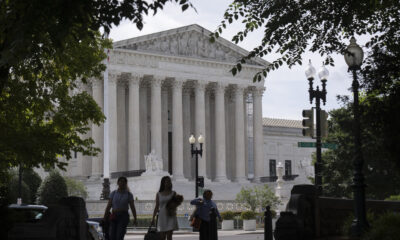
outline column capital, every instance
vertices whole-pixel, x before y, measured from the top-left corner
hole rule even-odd
[[[215,92],[220,93],[224,93],[228,85],[227,83],[223,83],[217,82],[214,86],[214,88]]]
[[[163,83],[166,79],[166,77],[160,76],[155,75],[150,82],[151,86],[157,87],[161,87]]]
[[[237,84],[234,88],[235,95],[240,94],[240,95],[244,95],[245,92],[248,86],[244,84]]]
[[[265,87],[257,87],[253,88],[252,92],[255,96],[260,97],[262,97],[265,90]]]
[[[108,83],[111,84],[116,85],[118,81],[118,78],[119,76],[117,72],[109,72],[108,77]]]
[[[196,81],[195,84],[195,90],[198,91],[205,91],[208,85],[208,82],[202,81]]]
[[[182,89],[183,83],[184,85],[185,80],[181,78],[177,78],[172,81],[172,85],[171,85],[173,89]]]
[[[142,76],[138,74],[134,73],[135,74],[130,74],[128,78],[129,84],[130,85],[138,85],[140,84],[142,80]]]

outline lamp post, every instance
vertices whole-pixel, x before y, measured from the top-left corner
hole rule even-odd
[[[356,43],[356,39],[352,37],[344,55],[345,60],[348,66],[348,71],[351,71],[353,76],[352,86],[354,102],[353,103],[353,110],[354,120],[353,124],[354,134],[354,143],[355,147],[353,164],[354,168],[353,184],[354,198],[354,204],[355,218],[352,224],[352,234],[359,237],[369,226],[366,217],[365,194],[364,176],[362,170],[364,160],[362,154],[361,148],[362,144],[361,139],[360,112],[359,114],[359,84],[356,71],[359,70],[362,63],[364,54],[362,48]]]
[[[198,155],[202,156],[203,150],[204,137],[200,134],[200,135],[197,140],[200,145],[200,149],[194,146],[196,140],[192,133],[189,139],[189,143],[191,144],[191,153],[192,157],[195,156],[195,196],[197,199],[198,195],[198,189],[199,185],[203,185],[201,186],[204,187],[204,178],[203,180],[202,178],[203,182],[200,183],[200,179],[198,175]]]
[[[322,166],[321,151],[322,144],[321,143],[321,110],[320,105],[321,99],[324,106],[326,102],[326,95],[327,93],[326,88],[326,84],[329,73],[324,64],[319,71],[318,75],[322,83],[322,90],[319,89],[319,86],[316,87],[316,90],[313,89],[313,82],[316,71],[312,65],[310,59],[309,65],[305,73],[307,78],[309,82],[309,96],[310,104],[312,104],[314,97],[316,101],[316,158],[317,158],[314,169],[315,173],[315,185],[317,189],[317,195],[322,195],[322,175],[321,170]]]

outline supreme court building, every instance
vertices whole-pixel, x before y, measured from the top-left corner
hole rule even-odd
[[[153,150],[163,161],[164,170],[169,172],[173,177],[174,182],[187,182],[194,179],[195,169],[190,150],[189,137],[193,133],[197,138],[201,133],[205,139],[202,157],[199,161],[199,176],[204,176],[206,183],[240,183],[259,182],[261,178],[269,175],[268,160],[265,160],[262,109],[262,98],[264,91],[264,79],[260,82],[253,82],[253,76],[270,63],[260,58],[255,58],[242,65],[242,70],[234,77],[230,71],[240,58],[247,55],[247,51],[222,38],[217,38],[214,44],[208,40],[211,32],[197,25],[187,26],[116,42],[108,52],[107,68],[102,79],[92,79],[88,85],[82,86],[81,90],[89,92],[104,112],[107,119],[105,124],[99,126],[93,125],[88,135],[94,139],[96,147],[102,149],[98,156],[90,157],[77,154],[69,163],[66,174],[74,177],[98,182],[100,187],[102,177],[137,176],[145,169],[144,157]]]

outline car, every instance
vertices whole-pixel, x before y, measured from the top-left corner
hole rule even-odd
[[[12,223],[34,223],[40,221],[44,213],[48,208],[47,206],[41,205],[16,204],[11,204],[7,207],[13,211],[12,218]],[[85,220],[89,227],[89,233],[93,240],[104,240],[101,226],[100,226],[99,222],[89,220]]]

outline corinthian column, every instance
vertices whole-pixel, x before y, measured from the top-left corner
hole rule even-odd
[[[140,122],[139,99],[140,75],[132,75],[129,79],[129,113],[128,120],[129,118],[129,123],[128,130],[129,128],[128,137],[129,135],[128,142],[128,170],[140,170]]]
[[[243,94],[245,86],[238,85],[235,91],[235,133],[236,131],[235,138],[235,143],[236,167],[236,171],[234,179],[238,182],[247,182],[246,173],[246,166],[245,145],[245,141],[244,128],[245,130],[244,117]]]
[[[206,134],[205,119],[205,93],[206,83],[204,82],[198,82],[195,87],[195,136],[197,139],[201,133],[206,140],[207,138]],[[202,156],[199,160],[198,165],[198,172],[199,176],[204,176],[202,177],[206,178],[206,166],[207,146],[204,142],[203,147],[203,151]]]
[[[151,82],[151,149],[154,150],[158,157],[162,158],[162,129],[161,104],[161,85],[165,78],[158,77],[154,77],[152,81]]]
[[[225,117],[225,89],[226,85],[218,83],[215,89],[215,128],[216,130],[215,134],[216,144],[216,175],[215,181],[220,182],[227,182],[228,180],[226,174],[226,140]]]
[[[254,181],[259,182],[261,177],[264,175],[264,169],[263,148],[264,144],[263,137],[262,114],[262,96],[264,91],[264,87],[260,87],[253,90],[253,137],[254,141],[253,145],[254,153]]]
[[[104,134],[103,131],[103,127],[102,125],[92,124],[92,137],[94,141],[94,147],[98,148],[101,150],[100,151],[97,155],[92,157],[92,178],[96,179],[100,177],[103,172],[103,161],[102,163],[103,155],[103,138]],[[102,81],[98,80],[93,80],[92,83],[92,94],[93,98],[100,108],[103,110],[103,96]]]
[[[109,129],[108,133],[109,155],[109,160],[110,172],[114,172],[117,171],[117,150],[118,152],[117,143],[118,138],[117,131],[118,131],[117,124],[117,75],[110,72],[108,82],[108,113]]]
[[[172,157],[173,162],[172,167],[172,175],[175,180],[180,180],[184,179],[183,170],[183,133],[182,100],[182,87],[183,81],[181,79],[173,81],[172,92],[172,139],[173,143],[172,144],[173,148]]]

